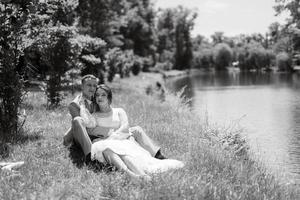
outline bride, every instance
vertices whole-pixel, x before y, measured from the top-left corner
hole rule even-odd
[[[97,139],[93,141],[91,152],[91,160],[97,160],[104,163],[106,162],[112,164],[120,170],[124,171],[133,177],[143,177],[150,180],[149,174],[163,172],[172,169],[182,168],[184,166],[183,162],[172,159],[164,159],[162,160],[152,157],[150,153],[140,146],[133,138],[129,127],[127,115],[123,108],[111,108],[112,96],[111,90],[107,85],[102,84],[97,86],[96,92],[93,100],[96,106],[96,112],[90,114],[83,104],[80,107],[80,114],[84,121],[84,125],[88,128],[93,128],[97,127],[97,130],[101,131],[101,136],[106,135],[105,139]],[[96,139],[98,135],[94,135]]]

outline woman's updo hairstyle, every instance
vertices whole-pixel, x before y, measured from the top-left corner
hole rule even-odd
[[[95,103],[96,107],[96,111],[100,111],[100,109],[97,103],[96,102],[96,92],[100,89],[101,89],[105,91],[107,95],[108,103],[111,104],[112,102],[112,92],[110,88],[106,85],[105,84],[101,84],[97,86],[94,97],[93,98],[93,102]]]

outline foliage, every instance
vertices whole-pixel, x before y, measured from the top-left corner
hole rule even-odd
[[[266,50],[262,45],[257,42],[252,41],[252,42],[245,45],[236,49],[237,55],[237,61],[239,62],[238,66],[239,66],[241,70],[246,71],[254,69],[257,70],[265,69],[269,69],[271,64],[272,60],[274,60],[274,53],[270,50]]]
[[[184,9],[183,7],[179,6],[176,20],[175,31],[175,41],[176,45],[175,58],[175,69],[180,69],[178,70],[190,68],[193,56],[191,39],[190,35],[190,31],[192,30],[194,23],[195,18],[197,17],[196,13],[188,9]]]
[[[133,66],[136,64],[135,57],[132,50],[127,50],[123,51],[118,48],[112,48],[114,49],[110,49],[105,56],[106,56],[106,66],[108,74],[107,75],[107,80],[111,82],[116,74],[119,73],[121,78],[126,77],[128,77]]]
[[[109,42],[109,37],[113,35],[115,31],[119,31],[116,23],[114,23],[117,16],[117,14],[113,8],[118,7],[118,5],[114,6],[114,4],[119,4],[119,1],[107,0],[100,0],[90,1],[80,0],[78,5],[77,10],[79,17],[79,29],[82,34],[88,34],[92,37],[102,38],[105,42]]]
[[[50,43],[45,44],[46,46],[44,54],[42,59],[43,59],[48,69],[47,78],[46,82],[47,84],[46,90],[47,98],[50,104],[49,108],[58,106],[62,98],[60,93],[62,84],[62,77],[67,70],[71,68],[70,63],[71,58],[72,59],[73,55],[71,49],[71,44],[69,40],[73,35],[72,31],[63,27],[59,27],[59,28],[50,33],[49,41],[46,41]]]
[[[73,64],[75,64],[77,68],[81,69],[81,75],[90,74],[92,74],[99,78],[99,83],[104,83],[105,73],[105,66],[104,62],[106,49],[106,42],[103,40],[99,38],[93,37],[88,36],[90,35],[85,35],[77,34],[72,38],[70,40],[75,56],[75,60],[77,61]]]
[[[293,53],[293,51],[300,51],[300,24],[299,11],[300,9],[299,0],[292,0],[288,1],[284,0],[276,0],[276,6],[274,7],[277,14],[280,14],[285,11],[288,11],[289,15],[289,17],[285,26],[285,27],[281,32],[285,31],[286,32],[285,36],[288,36],[291,41],[292,41],[290,50],[289,48],[287,53]]]
[[[283,52],[279,53],[276,57],[276,64],[278,68],[279,71],[291,71],[292,69],[291,63],[291,59],[289,55],[285,52]]]
[[[192,45],[190,33],[194,25],[194,21],[197,16],[195,12],[181,6],[177,6],[179,7],[171,9],[160,10],[158,14],[158,24],[157,22],[158,37],[157,52],[159,55],[158,61],[162,63],[172,63],[175,69],[185,69],[191,67],[192,57],[193,59]]]
[[[194,51],[193,62],[193,67],[197,68],[201,68],[208,69],[212,67],[214,61],[213,60],[213,54],[212,50],[207,48],[207,49],[200,50],[198,51]]]
[[[124,47],[126,50],[131,46],[135,54],[139,56],[146,57],[150,56],[154,57],[156,49],[155,44],[156,40],[156,36],[154,26],[154,19],[155,15],[153,5],[150,0],[138,1],[140,0],[133,0],[127,1],[129,9],[128,8],[126,16],[124,16],[124,20],[127,22],[126,26],[122,26],[121,33],[124,37],[126,41]]]
[[[23,77],[26,66],[22,56],[24,49],[26,46],[25,40],[29,28],[28,23],[34,3],[34,1],[26,0],[28,1],[1,1],[0,4],[0,144],[2,147],[2,141],[6,142],[13,139],[19,134],[19,125],[18,117],[21,103],[22,105],[24,90],[24,82]],[[6,152],[0,152],[1,155]]]
[[[164,9],[166,10],[161,10],[158,12],[158,16],[157,29],[158,30],[157,37],[158,37],[157,52],[159,55],[158,61],[161,62],[169,62],[174,63],[174,60],[172,52],[176,51],[175,50],[175,18],[176,12],[172,9]],[[171,56],[166,56],[166,54],[168,54]]]
[[[227,44],[223,43],[219,43],[214,47],[213,54],[213,58],[216,70],[223,70],[227,67],[231,65],[232,57],[232,51],[230,47]]]
[[[212,42],[214,45],[215,45],[219,43],[223,43],[224,41],[224,32],[215,32],[212,36],[211,34]]]

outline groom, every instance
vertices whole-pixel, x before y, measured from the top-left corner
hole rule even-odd
[[[80,103],[84,103],[86,107],[92,113],[94,110],[92,102],[92,97],[95,93],[98,82],[98,79],[93,75],[88,74],[82,77],[81,81],[81,85],[82,93],[75,98],[68,106],[69,111],[72,117],[72,125],[70,129],[66,132],[63,138],[63,142],[66,146],[74,142],[80,146],[84,153],[85,157],[85,163],[90,165],[91,161],[91,152],[92,140],[95,139],[92,133],[98,129],[96,128],[88,129],[84,127],[82,118],[80,116],[80,106],[79,108]],[[131,127],[132,135],[137,142],[153,156],[159,159],[165,159],[165,157],[161,154],[160,147],[156,146],[143,130],[141,127],[137,126],[135,127]]]

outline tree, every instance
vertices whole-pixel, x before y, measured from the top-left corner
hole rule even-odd
[[[269,29],[268,33],[269,32],[270,39],[269,40],[271,44],[275,44],[278,40],[280,36],[281,31],[280,28],[280,24],[277,22],[275,22],[271,24],[268,29]]]
[[[232,57],[232,51],[230,47],[227,44],[223,43],[218,43],[214,48],[214,50],[213,57],[216,70],[225,70],[226,68],[227,67],[231,65]]]
[[[224,39],[224,32],[215,32],[212,36],[211,34],[212,41],[213,39],[213,44],[215,45],[219,43],[222,43]]]
[[[286,52],[283,52],[279,53],[276,57],[276,64],[278,68],[279,71],[292,71],[291,60],[290,56]]]
[[[49,108],[56,107],[59,105],[62,99],[62,95],[60,94],[61,90],[62,82],[62,77],[66,71],[70,69],[71,67],[69,63],[72,57],[71,44],[69,40],[73,35],[72,31],[67,28],[63,26],[49,33],[50,35],[45,52],[43,59],[45,62],[48,69],[47,87],[46,90],[47,98],[50,103]]]
[[[292,0],[288,1],[284,0],[276,0],[276,6],[274,7],[277,14],[281,14],[285,10],[289,11],[290,16],[286,25],[285,26],[284,31],[287,32],[289,37],[291,37],[292,44],[292,48],[290,49],[289,49],[288,53],[293,54],[293,51],[300,51],[300,4],[299,0]]]
[[[161,56],[164,52],[165,51],[174,51],[175,47],[175,19],[176,13],[174,9],[167,8],[169,9],[159,10],[158,15],[157,29],[158,41],[157,48],[157,52],[160,56],[158,61],[163,62],[166,60],[162,60]]]
[[[1,136],[0,139],[7,141],[13,139],[18,134],[19,126],[18,120],[19,108],[22,102],[22,97],[24,93],[24,86],[23,77],[25,68],[25,64],[22,60],[22,56],[27,44],[26,42],[29,25],[28,21],[32,11],[34,11],[34,1],[26,0],[28,1],[7,1],[0,1],[0,132]]]
[[[175,42],[176,46],[175,55],[175,64],[174,68],[177,69],[181,70],[183,69],[190,68],[192,63],[193,56],[191,38],[190,33],[193,28],[194,24],[194,21],[197,16],[195,12],[193,12],[190,10],[179,6],[177,11],[177,15],[175,23]]]
[[[81,69],[81,75],[89,74],[93,74],[94,75],[98,78],[100,83],[104,83],[105,73],[105,56],[107,44],[105,41],[99,38],[93,37],[88,36],[90,35],[84,35],[78,34],[71,38],[70,41],[72,45],[72,48],[70,48],[74,50],[74,57],[75,63],[77,68]]]
[[[250,42],[236,49],[237,53],[237,59],[239,63],[239,66],[241,70],[246,71],[253,69],[258,70],[264,69],[264,68],[268,70],[270,66],[272,60],[274,56],[273,57],[273,52],[269,50],[266,50],[260,43],[253,41]]]
[[[128,49],[132,48],[135,54],[139,56],[145,57],[152,56],[152,58],[155,62],[155,55],[156,47],[155,45],[157,38],[156,38],[154,22],[155,16],[153,5],[150,0],[145,0],[141,1],[137,0],[128,0],[128,8],[124,17],[125,22],[126,20],[126,26],[121,26],[120,32],[123,36],[125,40],[125,45],[123,49]]]

